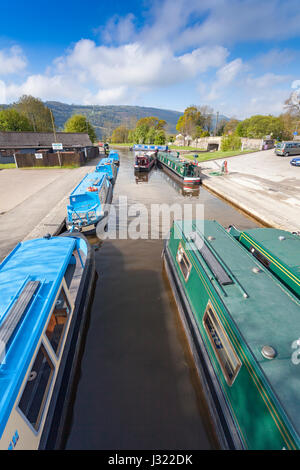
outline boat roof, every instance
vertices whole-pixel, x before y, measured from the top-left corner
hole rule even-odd
[[[0,364],[0,438],[16,398],[48,316],[76,243],[75,237],[53,237],[32,240],[19,243],[0,265],[0,330],[7,320],[28,282],[36,283],[37,288],[31,301],[27,306],[23,315],[13,329],[11,337],[5,346],[5,355]]]
[[[192,162],[188,162],[180,157],[181,156],[177,155],[177,152],[160,152],[159,151],[158,156],[162,156],[180,165],[184,165],[185,164],[187,165]]]
[[[224,294],[220,293],[219,297],[226,308],[237,329],[256,360],[256,364],[263,373],[262,376],[267,380],[268,388],[271,387],[281,406],[296,430],[299,437],[300,432],[300,378],[298,361],[292,361],[292,355],[296,348],[300,348],[295,342],[300,338],[300,300],[247,250],[217,222],[205,220],[184,222],[175,221],[174,227],[180,234],[183,228],[185,236],[192,232],[199,234],[200,238],[204,236],[205,244],[222,262],[234,283],[221,285]],[[286,246],[277,244],[278,237],[283,234],[280,229],[255,229],[255,236],[270,247],[281,257],[299,272],[300,253],[299,248],[299,240],[292,237],[286,239]],[[274,359],[270,360],[263,357],[261,350],[266,345],[273,347],[277,353]],[[191,251],[197,259],[200,255],[199,251],[195,247],[193,241],[187,241],[195,251]],[[259,268],[259,272],[255,272],[254,268]]]
[[[70,196],[80,195],[86,193],[88,187],[92,186],[101,185],[103,180],[107,176],[103,173],[94,171],[87,174],[80,182],[71,193]]]
[[[111,157],[105,157],[107,158],[102,158],[97,165],[97,167],[96,168],[100,166],[108,164],[112,164],[114,163],[114,159]]]
[[[300,237],[297,235],[277,228],[275,233],[274,229],[263,228],[253,229],[242,232],[239,238],[241,242],[246,245],[250,245],[261,253],[279,272],[278,276],[287,283],[300,298]]]

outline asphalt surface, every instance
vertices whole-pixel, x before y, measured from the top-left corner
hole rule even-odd
[[[51,169],[47,170],[21,169],[0,170],[0,263],[21,240],[42,236],[48,233],[54,234],[66,215],[66,207],[68,195],[84,176],[94,168],[98,162],[99,158],[91,161],[85,166],[74,169]]]
[[[300,167],[295,167],[289,164],[292,157],[280,157],[276,156],[273,149],[227,158],[228,175],[218,176],[212,174],[220,170],[223,160],[216,160],[201,163],[201,167],[204,174],[203,185],[207,188],[241,209],[250,214],[266,225],[291,231],[300,231]]]

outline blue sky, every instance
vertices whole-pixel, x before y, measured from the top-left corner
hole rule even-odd
[[[10,103],[15,101],[23,94],[30,94],[45,100],[52,100],[80,104],[122,104],[158,107],[182,111],[191,104],[208,106],[230,117],[244,118],[256,114],[278,114],[282,112],[284,100],[300,85],[300,0],[190,0],[116,1],[77,0],[27,1],[16,0],[1,5],[0,58],[0,103]]]

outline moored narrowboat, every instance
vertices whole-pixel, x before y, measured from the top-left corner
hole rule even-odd
[[[226,229],[214,221],[175,221],[164,247],[164,264],[203,386],[205,390],[208,404],[221,447],[225,449],[274,450],[286,449],[291,450],[300,448],[300,293],[300,237],[292,233],[270,228],[258,228],[240,232],[233,227]]]
[[[138,153],[135,157],[134,170],[137,171],[150,171],[153,167],[155,165],[156,157],[156,152],[150,152],[146,153]]]
[[[113,195],[113,187],[107,176],[107,172],[94,171],[86,175],[71,193],[69,197],[69,204],[67,207],[67,211],[66,226],[69,231],[74,229],[81,230],[85,227],[96,227],[100,222],[104,227],[108,218],[110,206]]]
[[[1,351],[0,374],[0,450],[11,450],[58,449],[63,448],[66,426],[69,416],[69,407],[76,380],[76,372],[79,362],[95,277],[95,264],[93,251],[85,237],[81,233],[75,234],[66,233],[59,236],[30,240],[18,244],[0,265],[0,341]]]
[[[131,146],[131,150],[136,151],[166,151],[168,150],[168,146],[167,145],[163,145],[145,144],[134,144],[132,148]]]
[[[112,159],[114,164],[118,166],[120,165],[120,160],[119,153],[113,150],[112,149],[109,153],[108,158]]]
[[[184,183],[197,184],[201,183],[200,169],[192,162],[188,162],[179,156],[179,152],[160,152],[160,150],[157,154],[157,162],[165,168],[173,173],[177,177],[181,179]]]
[[[116,181],[117,176],[118,172],[118,165],[116,165],[113,158],[106,157],[108,158],[102,158],[97,165],[95,169],[95,172],[104,173],[108,176],[107,177],[113,185]]]

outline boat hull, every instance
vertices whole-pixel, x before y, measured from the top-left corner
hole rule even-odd
[[[150,171],[153,166],[154,166],[155,162],[155,160],[151,160],[148,165],[134,165],[134,170],[137,172],[145,172]]]
[[[170,173],[176,176],[180,181],[185,183],[186,184],[192,184],[197,185],[201,184],[202,181],[201,176],[196,176],[194,177],[190,176],[186,176],[182,175],[169,166],[164,163],[163,161],[159,160],[158,161],[160,166],[165,169],[169,171],[170,171]]]
[[[229,410],[221,387],[210,360],[205,344],[194,317],[193,312],[187,297],[183,289],[172,258],[168,248],[167,243],[164,244],[163,255],[164,266],[174,297],[187,338],[195,363],[199,377],[207,399],[207,406],[208,406],[215,433],[221,449],[234,449],[238,450],[245,449],[238,433],[233,419]]]
[[[64,233],[59,236],[83,238],[86,242],[87,246],[87,253],[85,263],[75,302],[74,310],[59,369],[45,423],[39,446],[39,449],[53,450],[63,448],[65,443],[67,427],[70,414],[73,395],[76,384],[77,373],[80,362],[85,333],[88,322],[88,315],[93,296],[93,289],[96,278],[95,262],[93,249],[82,234]]]

